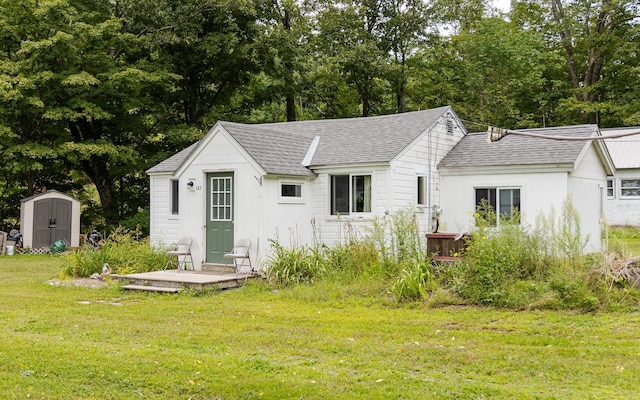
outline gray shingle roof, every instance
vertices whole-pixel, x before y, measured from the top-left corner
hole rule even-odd
[[[442,107],[434,109],[373,117],[294,122],[269,124],[270,128],[284,133],[312,135],[321,137],[310,166],[341,165],[389,162],[438,119],[442,115],[452,109],[449,107]]]
[[[640,168],[640,134],[616,139],[609,139],[605,141],[616,168]],[[630,127],[626,128],[601,129],[601,131],[604,136],[612,134],[629,133],[640,131],[640,127]]]
[[[488,143],[486,133],[481,134],[469,134],[461,139],[456,145],[443,159],[439,164],[438,168],[486,167],[493,166],[515,166],[559,164],[571,164],[575,162],[583,149],[591,141],[559,141],[513,135],[509,135],[496,142]],[[582,137],[589,137],[598,133],[597,125],[579,125],[574,126],[543,128],[519,130],[519,131],[547,135]]]
[[[303,132],[290,132],[271,129],[273,124],[265,124],[255,125],[226,122],[219,122],[268,174],[313,176],[315,174],[301,164],[313,139],[313,135]]]
[[[322,166],[376,163],[388,163],[444,114],[453,110],[447,106],[428,110],[374,117],[261,124],[244,124],[220,121],[220,125],[254,158],[268,174],[312,176],[313,172],[301,164],[315,136],[320,137],[317,148],[310,163],[310,168]],[[196,143],[150,169],[147,173],[173,172],[179,168],[195,148]]]
[[[184,161],[191,153],[196,147],[199,142],[195,142],[186,148],[175,154],[167,159],[156,165],[152,167],[145,172],[149,173],[172,173],[179,168]]]

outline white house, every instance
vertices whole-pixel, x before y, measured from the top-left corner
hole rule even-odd
[[[219,121],[201,140],[147,171],[150,177],[151,209],[150,231],[153,243],[175,243],[182,235],[194,238],[193,252],[197,270],[205,263],[216,264],[223,262],[222,254],[230,250],[235,240],[246,237],[252,241],[251,255],[254,266],[269,248],[269,239],[278,239],[283,245],[298,244],[311,244],[315,241],[331,244],[342,240],[346,226],[356,231],[376,217],[410,207],[414,208],[421,228],[427,233],[432,225],[432,210],[440,206],[439,178],[436,166],[467,132],[451,107],[441,107],[435,109],[375,117],[264,124],[243,124]]]
[[[615,175],[607,177],[607,199],[605,203],[605,213],[608,224],[620,226],[640,226],[640,134],[614,139],[607,139],[605,142],[613,160],[616,170]],[[628,128],[602,129],[603,135],[639,132],[640,127],[630,127]]]
[[[601,247],[600,237],[607,176],[613,175],[615,171],[611,158],[603,141],[562,141],[510,135],[490,144],[487,140],[487,134],[467,134],[438,165],[442,209],[441,224],[444,230],[455,231],[467,231],[473,224],[473,215],[478,204],[484,199],[492,205],[498,215],[510,215],[513,209],[518,209],[523,223],[534,227],[536,218],[541,212],[548,216],[552,208],[559,214],[564,200],[570,197],[580,216],[582,233],[588,241],[586,251],[598,251]],[[528,132],[550,136],[586,137],[602,136],[596,124],[575,126],[522,130]]]

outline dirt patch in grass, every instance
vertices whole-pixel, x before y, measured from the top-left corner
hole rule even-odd
[[[52,286],[80,287],[99,288],[104,288],[109,286],[111,284],[107,281],[98,279],[84,278],[75,278],[71,279],[50,279],[47,283]]]

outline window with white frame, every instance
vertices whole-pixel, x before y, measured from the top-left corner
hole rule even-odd
[[[171,200],[171,214],[179,214],[179,180],[171,180],[170,182]]]
[[[620,179],[620,197],[640,197],[640,179]]]
[[[371,212],[371,175],[365,174],[355,175],[332,175],[330,180],[331,210],[331,215],[346,215],[354,213],[366,213]]]
[[[280,181],[280,202],[287,203],[300,203],[304,201],[303,196],[303,182]]]
[[[476,218],[482,218],[490,225],[498,225],[501,220],[511,219],[515,217],[519,217],[519,213],[521,208],[520,188],[506,188],[488,187],[486,188],[475,188],[475,195]]]
[[[608,179],[607,177],[607,186],[606,191],[608,199],[609,198],[614,198],[615,196],[615,181],[613,177],[609,177]]]
[[[416,204],[419,206],[426,206],[428,201],[428,194],[427,190],[428,184],[428,176],[418,175],[417,178],[417,195]]]

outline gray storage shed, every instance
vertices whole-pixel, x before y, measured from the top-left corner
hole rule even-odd
[[[80,237],[80,201],[67,195],[54,190],[50,190],[21,200],[20,226],[23,237],[23,247],[28,248],[47,248],[57,240],[64,240],[70,247],[79,247]]]

